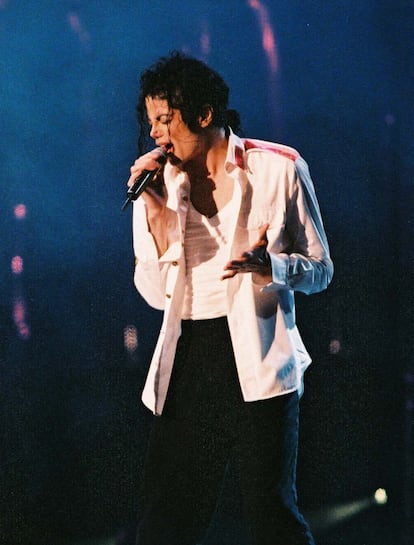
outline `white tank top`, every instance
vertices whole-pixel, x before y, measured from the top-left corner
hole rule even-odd
[[[226,281],[221,280],[224,266],[229,259],[230,250],[229,243],[230,231],[235,212],[235,199],[231,199],[214,217],[208,218],[199,213],[193,206],[190,201],[187,214],[184,245],[186,264],[186,282],[182,318],[194,320],[216,318],[227,314]]]

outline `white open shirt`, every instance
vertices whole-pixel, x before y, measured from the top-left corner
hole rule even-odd
[[[260,276],[250,273],[240,273],[226,281],[227,316],[241,389],[246,402],[264,399],[301,389],[303,373],[311,361],[297,329],[295,321],[294,290],[309,294],[324,290],[332,279],[333,266],[317,200],[307,164],[294,149],[278,144],[256,140],[242,139],[230,133],[225,168],[235,181],[233,199],[239,212],[234,215],[231,231],[228,260],[238,256],[257,241],[259,228],[268,223],[268,246],[272,267],[272,283],[264,285]],[[185,258],[184,237],[189,198],[189,181],[186,173],[167,163],[164,169],[164,177],[168,192],[167,207],[175,212],[177,221],[169,226],[169,248],[159,259],[153,237],[148,230],[144,200],[140,198],[134,202],[133,221],[134,252],[136,260],[134,282],[141,295],[153,307],[164,311],[162,326],[152,359],[142,396],[143,403],[156,414],[161,414],[165,401],[174,360],[177,342],[181,331],[182,307],[185,283]]]

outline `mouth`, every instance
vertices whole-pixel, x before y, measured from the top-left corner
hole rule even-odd
[[[165,153],[167,157],[171,164],[176,165],[177,165],[181,162],[179,158],[175,155],[174,151],[174,146],[171,142],[162,146],[165,151]]]
[[[156,142],[156,143],[166,154],[170,153],[173,147],[173,144],[169,142],[164,144],[159,142]]]
[[[161,149],[163,153],[166,157],[170,157],[172,154],[173,156],[173,145],[170,143],[163,144],[157,143],[159,147],[160,151]]]

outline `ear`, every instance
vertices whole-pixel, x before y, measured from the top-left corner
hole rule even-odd
[[[201,128],[205,128],[209,126],[211,123],[213,119],[213,109],[210,104],[206,104],[201,108],[202,112],[198,119],[199,124]]]

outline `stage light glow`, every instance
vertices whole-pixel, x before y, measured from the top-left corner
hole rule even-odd
[[[390,127],[395,124],[396,120],[394,114],[390,113],[388,113],[385,117],[385,121],[386,125]]]
[[[26,218],[27,210],[26,206],[23,204],[19,204],[15,206],[14,210],[14,214],[16,219],[21,220]]]
[[[138,347],[138,335],[136,327],[133,325],[127,325],[124,329],[124,345],[127,351],[127,352],[131,354],[135,352]]]
[[[329,348],[329,353],[332,354],[337,354],[341,351],[342,345],[341,347],[341,342],[337,339],[333,339],[330,341]]]
[[[377,505],[384,505],[387,503],[388,499],[388,497],[385,489],[381,488],[380,488],[376,490],[374,494],[374,499]]]
[[[201,33],[200,38],[200,44],[202,53],[204,57],[208,56],[210,52],[210,44],[211,44],[209,31],[208,30],[207,25],[204,25],[205,27]]]
[[[11,267],[13,274],[20,275],[23,271],[23,259],[19,256],[17,255],[12,258],[11,265]]]
[[[74,12],[70,12],[67,16],[67,19],[70,27],[73,32],[78,35],[80,41],[84,44],[88,43],[90,40],[90,36],[88,32],[84,28],[78,14]]]
[[[316,512],[307,513],[306,517],[311,526],[314,531],[322,532],[353,517],[374,506],[379,506],[387,504],[388,498],[385,489],[379,488],[369,496],[351,501],[338,504],[331,505]]]
[[[262,44],[270,65],[271,74],[276,74],[278,67],[278,59],[274,35],[271,25],[267,9],[259,0],[248,0],[249,6],[257,12],[258,18],[262,33]]]
[[[30,328],[26,320],[26,306],[24,300],[20,297],[15,297],[13,304],[13,317],[15,324],[17,328],[19,337],[24,340],[28,340],[30,337]]]

